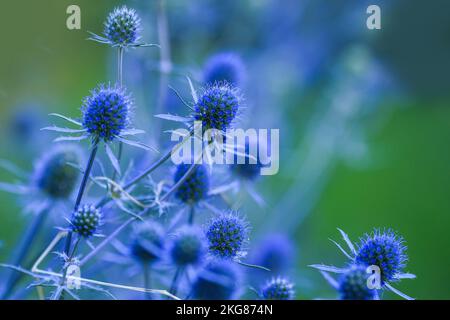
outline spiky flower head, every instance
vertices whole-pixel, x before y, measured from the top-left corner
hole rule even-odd
[[[85,98],[82,107],[82,125],[93,138],[104,140],[106,142],[114,140],[129,124],[129,119],[132,103],[125,90],[117,86],[110,86],[100,85],[90,93],[92,94]]]
[[[186,226],[181,229],[177,233],[172,241],[169,251],[170,256],[172,261],[178,266],[184,267],[190,265],[197,265],[203,262],[207,251],[207,247],[206,240],[202,231],[202,230],[197,227],[193,226]]]
[[[223,82],[225,81],[235,86],[241,86],[243,81],[244,73],[244,65],[240,57],[233,53],[220,53],[210,57],[207,61],[205,65],[203,74],[204,82],[212,84],[218,82]]]
[[[270,300],[293,300],[295,293],[293,287],[295,286],[291,282],[282,277],[278,277],[272,279],[265,284],[261,290],[261,295],[263,299]]]
[[[238,150],[236,146],[236,150],[245,155],[234,155],[234,163],[230,165],[231,171],[238,176],[244,179],[251,180],[256,178],[261,172],[262,164],[260,160],[259,153],[258,149],[259,149],[257,141],[246,141],[244,146],[244,150]],[[243,161],[245,163],[239,163],[238,160],[241,156],[243,158],[241,162]]]
[[[355,259],[355,263],[367,266],[375,265],[379,267],[381,272],[381,279],[382,283],[395,280],[395,275],[402,273],[407,260],[406,249],[403,238],[397,235],[391,230],[387,230],[383,231],[379,230],[374,230],[373,234],[366,234],[360,241]]]
[[[82,205],[73,213],[70,222],[72,231],[77,233],[81,236],[87,238],[94,235],[101,223],[102,216],[101,211],[92,205]]]
[[[162,258],[165,243],[164,239],[164,231],[162,227],[159,223],[152,221],[147,221],[136,225],[133,230],[130,250],[133,257],[142,262],[150,264],[154,263],[158,261]]]
[[[271,270],[275,274],[280,274],[286,272],[292,265],[295,258],[295,245],[290,238],[285,235],[286,234],[270,234],[264,237],[260,243],[252,250],[253,254],[251,260],[253,264],[264,266]]]
[[[206,235],[208,242],[210,254],[216,257],[224,259],[231,259],[238,258],[245,255],[245,246],[248,240],[248,225],[246,221],[241,218],[234,212],[227,213],[224,213],[212,219],[206,230]]]
[[[341,275],[338,284],[338,288],[340,299],[345,300],[373,300],[376,295],[376,290],[372,289],[369,289],[367,282],[369,275],[366,271],[367,266],[357,265],[352,265],[346,272]]]
[[[194,107],[194,119],[197,121],[201,121],[203,130],[214,129],[224,131],[229,127],[236,116],[240,107],[240,99],[237,90],[227,83],[220,83],[208,84],[196,103]]]
[[[71,145],[57,145],[53,147],[40,158],[34,170],[32,182],[35,187],[51,198],[56,199],[64,199],[69,197],[72,193],[77,183],[79,175],[79,171],[77,168],[81,161],[81,152],[78,147]]]
[[[223,261],[219,263],[210,263],[199,273],[192,287],[192,296],[194,299],[205,300],[226,300],[235,299],[238,297],[242,279],[242,274],[235,264],[227,261]]]
[[[140,24],[141,24],[140,19],[134,9],[127,8],[126,6],[116,8],[109,14],[105,23],[104,33],[105,37],[109,40],[112,45],[125,47],[135,43],[139,40]]]
[[[194,204],[207,197],[209,189],[209,175],[205,166],[201,165],[197,165],[188,178],[180,185],[175,194],[176,198],[187,204]],[[191,164],[181,164],[177,166],[177,168],[174,177],[174,182],[177,182],[184,176],[191,166]]]

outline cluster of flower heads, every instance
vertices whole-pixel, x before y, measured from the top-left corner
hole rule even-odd
[[[341,268],[319,264],[311,266],[321,271],[325,278],[339,293],[342,299],[355,300],[370,300],[379,299],[379,290],[389,290],[406,299],[413,299],[391,286],[391,282],[395,282],[405,278],[414,279],[415,275],[404,272],[407,258],[406,249],[403,238],[399,236],[392,230],[380,230],[376,229],[370,234],[366,234],[355,247],[346,233],[339,229],[351,253],[349,253],[336,243],[338,247],[344,254],[350,260],[347,267]],[[341,274],[339,281],[337,281],[328,274],[329,272]]]

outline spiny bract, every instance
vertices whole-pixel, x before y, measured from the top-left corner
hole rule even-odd
[[[240,102],[236,90],[226,83],[216,83],[208,85],[198,100],[194,107],[194,119],[197,121],[201,121],[203,130],[214,129],[224,131],[229,127],[236,116],[240,106]]]
[[[265,286],[261,290],[261,295],[263,299],[270,300],[290,300],[294,298],[293,284],[287,280],[281,277],[277,277],[267,282]]]
[[[164,231],[161,225],[153,221],[147,221],[137,224],[133,230],[130,250],[133,257],[142,262],[151,264],[156,262],[160,260],[163,256],[164,244]]]
[[[77,233],[83,237],[87,238],[93,235],[97,230],[101,223],[102,215],[99,209],[92,205],[82,205],[72,214],[71,221],[71,227],[72,231]]]
[[[77,183],[79,175],[79,171],[77,168],[81,161],[81,152],[78,147],[66,145],[58,145],[45,154],[38,161],[33,174],[33,185],[48,196],[55,199],[61,199],[68,198],[72,193]]]
[[[95,139],[102,139],[107,142],[113,140],[120,135],[121,131],[127,127],[129,123],[129,117],[131,106],[131,101],[123,89],[116,86],[115,87],[100,85],[92,91],[91,95],[85,98],[82,109],[82,125]]]
[[[207,300],[221,300],[236,299],[239,293],[239,289],[242,281],[242,276],[239,270],[235,264],[225,261],[218,263],[211,263],[198,273],[198,277],[193,284],[192,289],[192,296],[194,299]]]
[[[215,257],[229,259],[238,258],[244,254],[244,247],[248,239],[248,227],[246,222],[234,213],[224,213],[215,218],[212,219],[206,230],[206,236],[208,240],[210,253]]]
[[[197,166],[186,180],[180,185],[175,194],[176,198],[180,199],[183,203],[194,204],[205,198],[207,196],[209,189],[209,176],[206,168],[202,165],[197,165]],[[179,181],[189,169],[192,166],[189,164],[181,164],[177,166],[174,178],[175,183]]]
[[[202,231],[202,230],[197,227],[193,226],[185,226],[177,232],[175,237],[172,242],[169,252],[171,259],[177,266],[198,265],[204,260],[207,250],[206,240]]]
[[[361,239],[355,259],[355,263],[367,266],[375,265],[379,267],[381,272],[381,277],[382,283],[395,280],[394,276],[397,274],[402,273],[407,258],[406,253],[406,248],[403,244],[403,238],[399,237],[391,230],[384,231],[376,230],[371,235],[367,235]]]
[[[345,300],[373,300],[376,295],[376,291],[373,289],[369,289],[367,282],[369,275],[366,271],[367,267],[359,265],[354,265],[349,268],[349,270],[342,274],[339,280],[338,284],[338,288],[340,299]]]
[[[220,53],[210,57],[207,61],[204,68],[204,75],[203,73],[204,82],[212,84],[218,82],[223,82],[225,81],[235,86],[241,86],[243,81],[244,71],[244,65],[240,57],[233,53]]]
[[[109,14],[105,23],[104,34],[109,41],[114,45],[121,46],[126,46],[135,43],[139,39],[140,23],[140,19],[136,13],[135,9],[130,9],[125,6],[121,6],[123,7],[116,8]]]

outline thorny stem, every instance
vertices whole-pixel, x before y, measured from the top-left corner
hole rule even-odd
[[[146,210],[138,215],[138,217],[133,216],[124,222],[118,227],[107,237],[94,249],[87,255],[81,260],[80,265],[81,267],[83,265],[94,256],[105,246],[113,239],[126,227],[131,223],[143,215],[149,210],[156,207],[158,204],[155,202]],[[179,186],[185,182],[190,176],[197,166],[194,162],[179,181],[171,187],[171,189],[166,192],[159,200],[159,202],[165,201],[171,194],[177,190]]]
[[[46,207],[43,210],[35,215],[31,225],[30,225],[21,241],[17,250],[17,254],[13,260],[12,265],[20,266],[25,259],[33,243],[35,238],[39,232],[50,211],[50,208]],[[22,273],[17,273],[13,272],[15,273],[11,273],[8,279],[6,279],[6,285],[0,299],[6,299],[11,293],[17,283],[21,278]]]
[[[176,272],[175,272],[169,292],[174,295],[176,295],[178,288],[179,280],[180,280],[183,273],[183,268],[177,268]]]

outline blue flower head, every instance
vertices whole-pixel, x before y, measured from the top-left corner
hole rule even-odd
[[[356,265],[352,265],[347,271],[340,276],[337,289],[342,300],[374,300],[376,296],[376,290],[372,289],[369,289],[367,282],[369,275],[366,271],[367,266]]]
[[[180,267],[184,267],[190,265],[197,265],[202,263],[206,255],[207,249],[206,240],[202,231],[202,230],[197,227],[193,226],[185,226],[178,232],[172,242],[169,250],[169,254],[173,263]]]
[[[40,158],[35,168],[32,180],[33,185],[49,197],[55,199],[64,199],[69,197],[77,184],[79,175],[79,171],[77,168],[81,161],[81,152],[78,147],[70,145],[56,145]]]
[[[402,279],[414,279],[416,276],[410,273],[404,273],[403,270],[406,264],[407,257],[405,252],[406,248],[403,244],[403,239],[390,230],[383,231],[375,229],[372,234],[366,234],[360,241],[359,245],[356,248],[347,234],[342,230],[338,228],[350,252],[348,252],[339,244],[335,241],[331,240],[349,260],[348,266],[344,268],[321,264],[315,264],[310,266],[314,268],[320,270],[325,279],[337,290],[341,293],[341,296],[354,294],[358,294],[363,297],[377,297],[376,291],[365,291],[366,289],[362,288],[364,280],[367,279],[366,272],[367,268],[371,267],[373,273],[379,271],[376,278],[370,280],[374,286],[380,286],[375,289],[389,290],[405,299],[412,300],[414,299],[392,286],[390,282],[398,281]],[[339,283],[327,273],[335,273],[341,275]]]
[[[238,176],[244,179],[251,180],[256,178],[260,174],[262,166],[259,156],[258,146],[257,142],[253,141],[246,141],[244,146],[245,150],[238,150],[236,147],[236,150],[245,155],[234,155],[234,163],[230,167],[232,172]],[[244,163],[238,163],[237,159],[240,157],[243,157]]]
[[[161,259],[165,244],[164,231],[161,225],[153,221],[147,221],[139,224],[133,229],[131,245],[130,250],[133,257],[142,262],[150,264],[157,262]]]
[[[210,57],[207,61],[204,68],[203,77],[205,83],[213,84],[217,82],[227,82],[235,86],[241,86],[242,84],[245,72],[244,71],[244,65],[240,57],[233,53],[220,53]]]
[[[109,14],[105,23],[104,34],[112,45],[125,47],[131,45],[137,42],[139,38],[140,26],[140,19],[136,13],[134,9],[127,8],[126,6],[121,6],[123,7],[116,8]]]
[[[381,272],[381,279],[383,283],[385,282],[394,280],[396,275],[402,273],[407,259],[406,252],[406,247],[402,244],[404,243],[403,238],[398,236],[391,230],[384,231],[376,230],[372,234],[368,234],[363,238],[361,240],[355,258],[355,263],[367,266],[374,265],[379,267]]]
[[[194,120],[201,121],[203,130],[214,129],[224,131],[229,127],[236,116],[240,107],[240,100],[236,89],[232,87],[227,83],[216,83],[212,84],[209,84],[199,98],[194,107]]]
[[[207,197],[209,189],[209,175],[206,168],[202,165],[198,165],[192,172],[188,178],[180,185],[175,194],[176,198],[187,204],[194,204]],[[185,174],[191,166],[191,164],[181,164],[177,166],[177,168],[174,177],[174,183],[178,182]]]
[[[284,278],[280,277],[272,279],[265,284],[261,290],[261,297],[267,300],[293,300],[295,293],[293,287],[294,287],[292,283]]]
[[[192,287],[192,296],[194,299],[207,300],[226,300],[235,299],[238,297],[242,279],[242,274],[235,264],[227,261],[223,261],[219,263],[211,263],[204,268],[199,274]]]
[[[255,252],[252,258],[252,262],[257,265],[261,265],[266,267],[276,274],[280,274],[286,272],[291,266],[295,258],[295,245],[285,234],[270,234],[263,239],[252,252]]]
[[[85,238],[87,238],[95,234],[98,228],[101,224],[102,215],[100,210],[95,207],[96,206],[90,205],[82,205],[73,213],[70,222],[72,231],[76,233]]]
[[[213,218],[207,227],[206,231],[206,235],[208,242],[210,254],[218,258],[227,259],[233,259],[242,257],[245,253],[245,246],[248,240],[248,226],[247,222],[234,213],[223,213],[217,217]]]
[[[92,91],[91,95],[85,98],[82,107],[82,125],[84,129],[96,139],[101,139],[107,142],[114,140],[129,124],[129,118],[132,104],[128,96],[122,88],[101,85]]]

